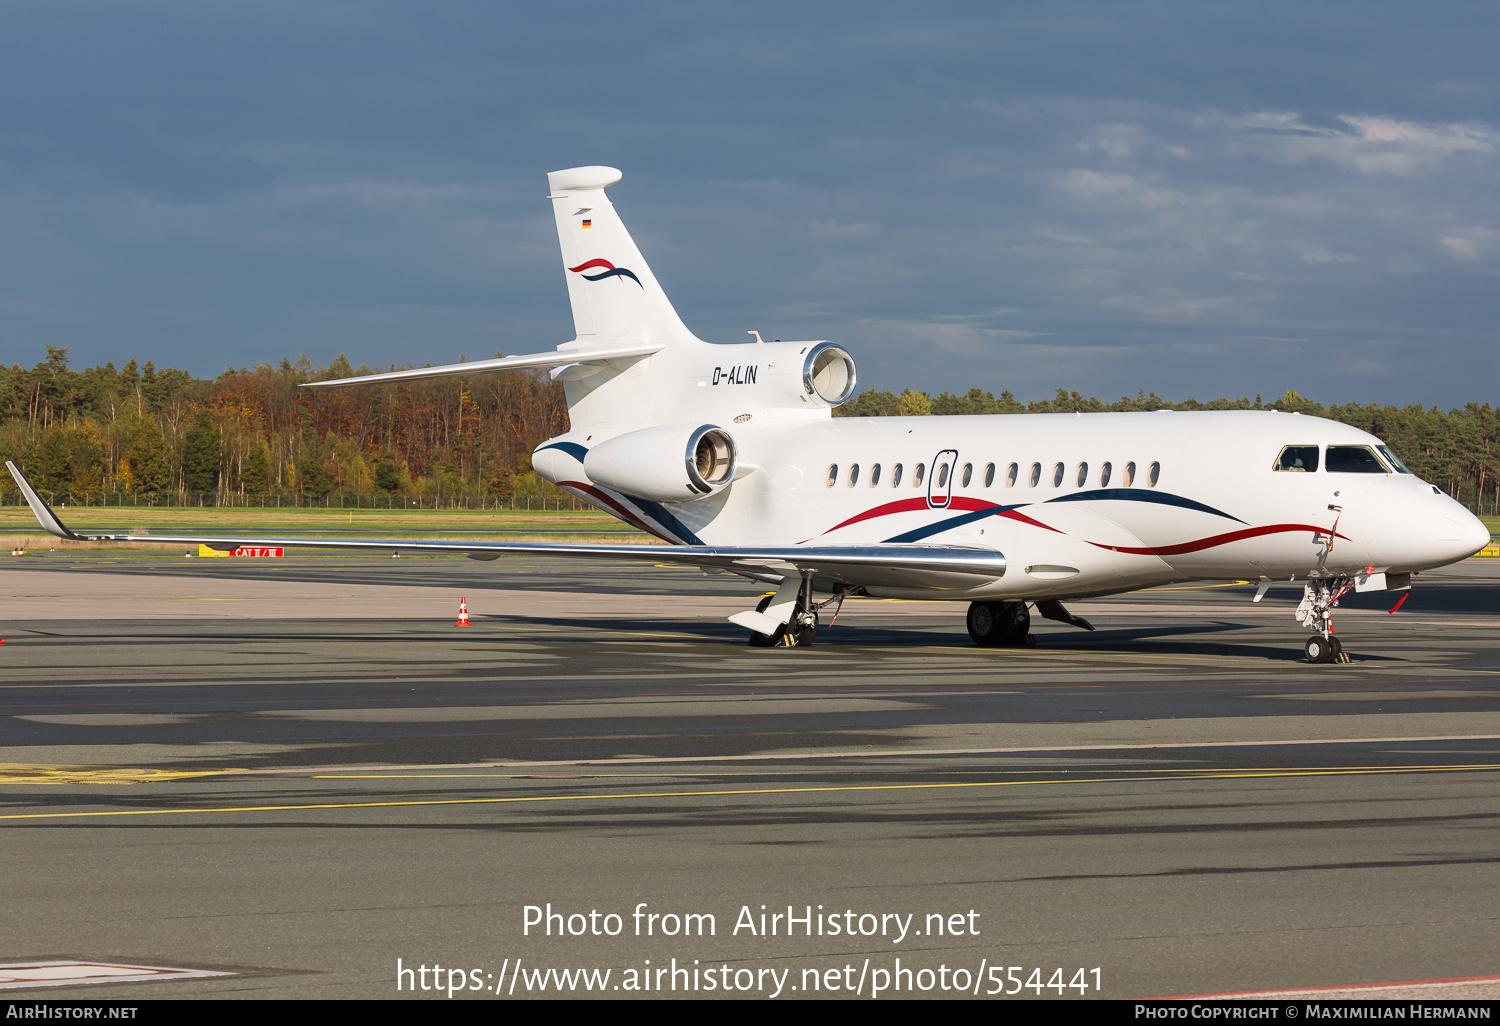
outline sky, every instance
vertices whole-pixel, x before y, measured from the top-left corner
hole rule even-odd
[[[855,354],[863,387],[1050,395],[1060,386],[1109,399],[1153,390],[1167,398],[1304,394],[1321,400],[1450,406],[1499,401],[1500,359],[1500,8],[1493,3],[1255,2],[553,4],[10,0],[0,7],[0,361],[30,366],[64,345],[74,367],[148,359],[203,375],[287,357],[407,365],[549,350],[573,336],[544,173],[599,163],[625,171],[611,198],[686,323],[707,341],[833,338]]]

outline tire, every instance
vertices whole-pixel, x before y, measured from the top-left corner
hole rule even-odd
[[[966,620],[968,631],[975,644],[986,647],[1019,647],[1035,643],[1029,632],[1030,614],[1025,602],[974,602],[969,608]]]
[[[748,640],[748,646],[753,647],[769,648],[778,646],[785,628],[783,624],[771,635],[766,635],[752,630]],[[771,600],[772,596],[765,596],[756,605],[756,611],[764,613]]]
[[[1307,640],[1305,644],[1305,653],[1307,662],[1317,664],[1329,663],[1335,658],[1336,652],[1332,639],[1326,639],[1320,635],[1315,635]]]
[[[773,634],[767,635],[752,631],[748,640],[748,646],[753,647],[771,648],[778,647],[801,647],[813,644],[818,631],[817,613],[813,613],[814,622],[809,626],[793,629],[790,624],[779,625]],[[757,604],[756,611],[764,613],[771,600],[771,596],[766,596]]]

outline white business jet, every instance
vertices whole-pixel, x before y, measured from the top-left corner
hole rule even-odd
[[[1258,580],[1257,602],[1276,580],[1305,583],[1298,619],[1314,632],[1305,649],[1312,663],[1344,659],[1331,612],[1348,589],[1405,591],[1413,573],[1464,559],[1489,542],[1488,530],[1457,501],[1413,475],[1379,438],[1338,422],[1279,412],[1180,412],[833,419],[831,411],[855,393],[855,362],[844,347],[829,341],[705,343],[684,326],[604,193],[622,173],[593,165],[548,175],[577,337],[551,352],[311,383],[308,388],[335,388],[542,367],[564,385],[572,430],[538,446],[532,464],[549,481],[672,545],[650,550],[650,559],[740,575],[775,586],[774,595],[729,619],[749,629],[751,645],[799,646],[813,642],[822,608],[849,595],[969,602],[967,630],[979,646],[1030,645],[1030,612],[1085,629],[1093,626],[1064,609],[1063,601],[1185,581]],[[7,465],[43,526],[56,536],[97,540],[457,552],[482,560],[513,554],[640,560],[641,547],[457,541],[105,535],[79,536],[63,525],[13,464]]]

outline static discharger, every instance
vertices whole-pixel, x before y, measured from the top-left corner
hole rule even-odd
[[[470,626],[470,622],[467,611],[466,602],[466,597],[461,597],[459,615],[455,626]]]

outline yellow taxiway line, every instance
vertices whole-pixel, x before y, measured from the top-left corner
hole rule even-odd
[[[0,815],[0,821],[222,813],[241,813],[283,811],[319,811],[343,809],[450,806],[664,798],[751,796],[756,795],[894,791],[1047,785],[1230,779],[1380,775],[1404,773],[1443,773],[1500,770],[1500,764],[1478,764],[1465,766],[1422,768],[1394,767],[1357,769],[1270,771],[1228,771],[1166,777],[1110,777],[1037,780],[823,786],[725,790],[523,796],[492,798],[437,799],[284,805],[120,810],[12,814]]]

